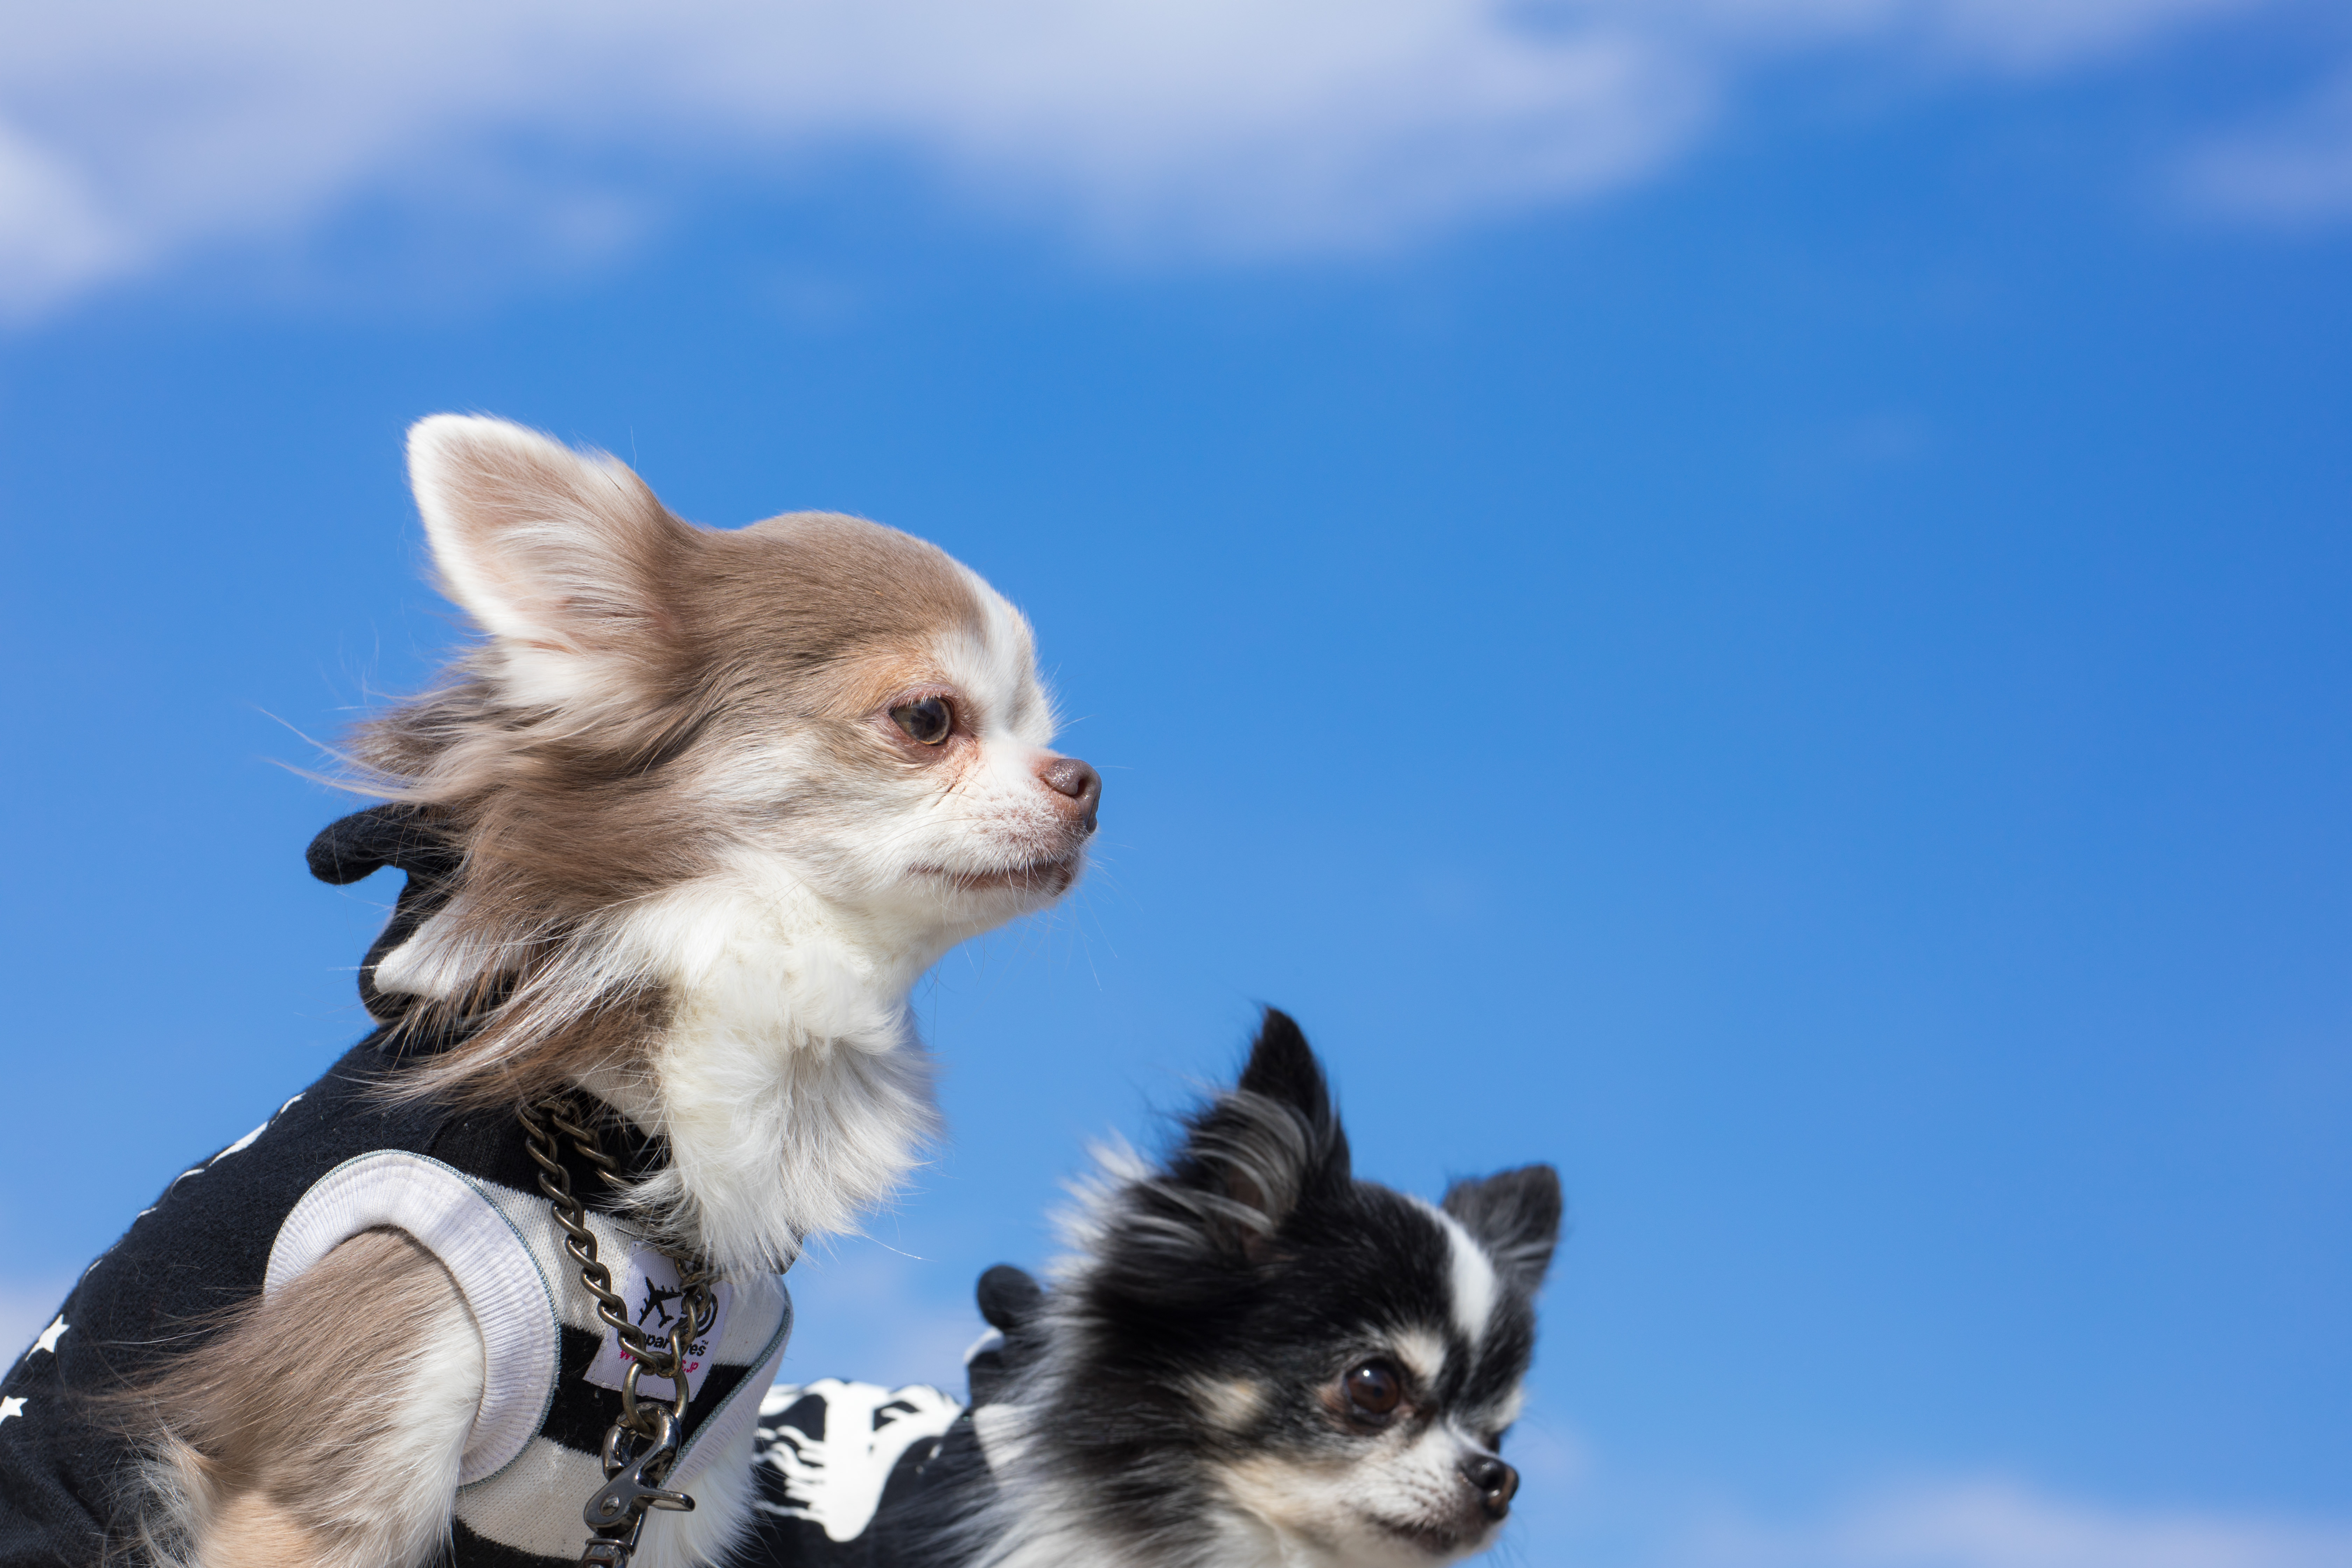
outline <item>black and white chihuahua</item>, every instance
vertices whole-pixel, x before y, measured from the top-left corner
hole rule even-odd
[[[760,1421],[760,1518],[751,1560],[778,1568],[1433,1568],[1489,1546],[1510,1508],[1518,1476],[1497,1452],[1518,1411],[1535,1339],[1534,1300],[1559,1237],[1562,1199],[1554,1170],[1539,1164],[1454,1184],[1438,1205],[1351,1176],[1349,1148],[1314,1053],[1292,1019],[1270,1009],[1237,1085],[1190,1116],[1174,1152],[1156,1166],[1123,1150],[1108,1154],[1065,1226],[1070,1247],[1045,1291],[1016,1268],[994,1268],[981,1281],[981,1309],[1003,1337],[972,1357],[971,1410],[931,1390],[827,1383],[772,1390]]]

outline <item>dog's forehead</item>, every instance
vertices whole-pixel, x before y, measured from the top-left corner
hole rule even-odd
[[[1507,1400],[1526,1372],[1532,1350],[1532,1306],[1524,1290],[1515,1288],[1495,1268],[1491,1257],[1452,1216],[1421,1200],[1370,1184],[1359,1184],[1347,1206],[1299,1260],[1305,1271],[1321,1277],[1329,1286],[1327,1310],[1332,1319],[1353,1319],[1352,1332],[1383,1342],[1451,1400],[1477,1405]]]
[[[911,646],[958,631],[985,637],[992,591],[937,547],[886,526],[841,514],[806,512],[782,515],[736,531],[709,534],[711,563],[696,611],[709,614],[714,623],[801,657],[839,656],[877,647]]]
[[[931,544],[876,523],[838,514],[796,512],[728,532],[706,533],[705,567],[688,590],[692,601],[679,606],[699,642],[698,662],[706,670],[763,671],[762,681],[782,680],[798,710],[849,716],[909,686],[944,681],[977,705],[977,712],[1037,745],[1050,739],[1054,721],[1035,673],[1034,638],[1026,620],[981,577]]]

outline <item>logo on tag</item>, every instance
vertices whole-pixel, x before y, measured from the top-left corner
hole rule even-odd
[[[676,1262],[650,1247],[634,1248],[625,1268],[615,1269],[613,1282],[634,1322],[653,1344],[664,1343],[687,1310],[686,1295]],[[710,1363],[712,1350],[723,1332],[731,1290],[723,1279],[710,1286],[716,1310],[706,1331],[688,1339],[686,1371],[689,1399],[699,1394]],[[632,1357],[616,1331],[609,1330],[585,1375],[590,1384],[616,1391],[621,1389]],[[642,1374],[636,1389],[640,1397],[664,1402],[676,1398],[672,1380]]]

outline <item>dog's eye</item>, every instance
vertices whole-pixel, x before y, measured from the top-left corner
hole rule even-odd
[[[1342,1387],[1352,1414],[1374,1420],[1382,1420],[1393,1413],[1402,1399],[1402,1379],[1394,1367],[1384,1361],[1373,1361],[1355,1367],[1345,1375]]]
[[[934,696],[891,708],[889,716],[909,738],[925,746],[938,746],[947,740],[953,727],[953,710],[945,699]]]

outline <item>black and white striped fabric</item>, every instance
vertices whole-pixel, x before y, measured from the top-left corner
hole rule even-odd
[[[479,1289],[509,1315],[496,1327],[477,1309],[487,1340],[534,1331],[545,1321],[554,1342],[553,1364],[519,1359],[501,1366],[494,1361],[457,1493],[454,1521],[457,1563],[498,1568],[578,1562],[584,1538],[581,1506],[606,1482],[598,1452],[619,1407],[621,1356],[617,1337],[599,1321],[543,1195],[485,1179],[476,1188],[510,1229],[496,1263],[478,1256],[471,1277],[454,1267],[472,1305]],[[684,1445],[665,1485],[690,1493],[714,1466],[745,1464],[761,1396],[781,1363],[791,1324],[790,1300],[775,1276],[760,1276],[719,1287],[719,1316],[709,1335],[688,1348],[695,1358]],[[587,1221],[635,1318],[653,1332],[667,1327],[677,1280],[631,1227],[592,1210]],[[643,1380],[641,1395],[671,1397],[667,1381]],[[522,1300],[542,1280],[547,1290],[536,1303]],[[649,1536],[671,1522],[658,1517],[648,1523]]]
[[[804,1385],[779,1384],[769,1390],[761,1404],[756,1436],[757,1513],[751,1539],[736,1559],[747,1568],[952,1568],[963,1551],[947,1531],[986,1469],[966,1406],[935,1388],[919,1384],[895,1388],[828,1379]]]
[[[404,1228],[451,1268],[488,1348],[488,1384],[465,1452],[450,1563],[461,1568],[537,1568],[577,1562],[585,1535],[581,1506],[604,1480],[596,1452],[619,1407],[617,1375],[600,1387],[589,1377],[618,1354],[566,1254],[513,1114],[399,1102],[378,1091],[400,1067],[370,1038],[254,1131],[183,1174],[80,1279],[49,1328],[0,1383],[0,1568],[93,1563],[122,1539],[137,1458],[129,1439],[88,1418],[80,1396],[116,1387],[188,1339],[207,1315],[288,1282],[348,1237],[379,1225]],[[791,1322],[790,1301],[778,1278],[730,1279],[688,1408],[686,1446],[671,1483],[689,1491],[713,1464],[746,1464],[761,1398],[779,1365]],[[604,1178],[567,1152],[573,1190],[589,1201],[598,1246],[648,1329],[659,1329],[675,1298],[628,1263],[650,1257],[625,1221],[593,1210]],[[659,1154],[640,1145],[622,1152],[639,1165]],[[365,1331],[364,1303],[357,1303],[353,1331]]]

